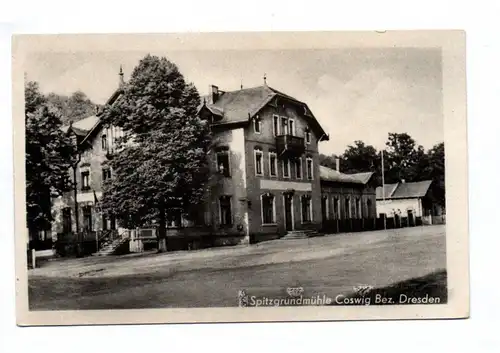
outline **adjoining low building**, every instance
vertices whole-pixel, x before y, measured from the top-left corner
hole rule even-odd
[[[332,233],[369,230],[376,230],[376,215],[375,188],[373,178],[373,172],[368,172],[352,174],[340,173],[337,161],[337,170],[331,169],[324,166],[320,166],[321,187],[322,197],[322,206],[323,232]]]
[[[445,222],[444,210],[436,201],[432,193],[432,180],[425,180],[417,182],[401,182],[377,187],[376,192],[376,203],[377,213],[380,218],[386,217],[388,219],[393,219],[397,226],[397,222],[405,223],[409,226],[423,224],[440,224]]]

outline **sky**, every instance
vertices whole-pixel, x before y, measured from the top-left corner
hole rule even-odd
[[[339,49],[255,50],[171,51],[151,52],[152,55],[165,56],[176,64],[186,79],[194,84],[202,95],[207,94],[209,85],[213,84],[226,91],[262,85],[264,73],[267,78],[267,84],[306,103],[330,137],[330,141],[320,143],[320,152],[327,154],[340,154],[357,139],[380,149],[384,147],[389,132],[407,133],[426,149],[444,140],[442,99],[442,66],[440,49],[434,48],[340,48]],[[95,103],[103,104],[118,86],[120,65],[122,64],[126,80],[138,62],[148,52],[53,52],[35,53],[28,58],[25,68],[27,79],[39,82],[42,92],[68,95],[80,89]]]

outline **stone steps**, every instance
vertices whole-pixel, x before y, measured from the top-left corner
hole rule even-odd
[[[104,245],[100,250],[93,254],[91,255],[96,256],[103,256],[112,255],[117,249],[119,247],[123,244],[129,240],[127,239],[118,239],[110,243]]]
[[[296,230],[294,231],[288,231],[288,233],[282,238],[285,239],[301,239],[318,236],[321,234],[318,231],[314,230]]]

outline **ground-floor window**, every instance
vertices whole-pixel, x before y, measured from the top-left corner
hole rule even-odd
[[[265,224],[274,224],[276,223],[275,216],[275,196],[269,193],[261,196],[262,210],[262,223]]]
[[[182,226],[182,210],[180,209],[169,209],[167,212],[167,217],[166,215],[167,221],[167,228],[178,228]]]
[[[345,202],[345,217],[346,219],[350,219],[351,217],[351,201],[349,197],[346,197]]]
[[[83,216],[83,227],[84,231],[91,231],[93,230],[92,223],[92,207],[90,206],[85,206],[82,208]]]
[[[333,203],[334,211],[334,216],[336,219],[340,219],[341,218],[340,209],[340,201],[339,197],[334,197],[334,205]]]
[[[63,228],[63,232],[66,233],[67,233],[71,232],[72,228],[71,212],[71,208],[67,207],[62,209],[62,214]]]
[[[307,223],[312,222],[312,216],[311,197],[308,195],[303,195],[301,198],[301,207],[302,221],[303,223]]]
[[[323,195],[322,198],[322,212],[323,220],[328,220],[329,218],[329,199],[327,195]]]
[[[362,217],[362,213],[361,200],[358,196],[356,199],[356,217],[359,219],[363,218]]]
[[[221,225],[232,225],[232,218],[231,201],[231,197],[229,196],[221,196],[219,200],[220,222]]]

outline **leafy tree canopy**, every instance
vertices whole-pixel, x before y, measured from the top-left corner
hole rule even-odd
[[[48,228],[52,219],[51,214],[51,198],[58,196],[70,188],[69,169],[76,160],[76,149],[72,142],[60,128],[62,124],[58,114],[48,107],[46,98],[41,94],[37,83],[29,81],[25,85],[25,92],[26,170],[26,188],[27,226],[31,232]]]
[[[207,122],[199,118],[197,110],[201,100],[195,86],[186,82],[176,65],[164,58],[148,55],[134,68],[129,82],[124,85],[121,97],[111,106],[105,107],[103,115],[103,123],[122,127],[125,132],[121,150],[112,159],[113,178],[104,185],[102,205],[105,212],[116,214],[120,220],[130,226],[141,225],[152,219],[158,221],[160,238],[164,237],[165,209],[178,207],[188,211],[191,205],[199,204],[203,198],[208,177],[207,153],[210,140],[210,129]]]
[[[70,122],[74,122],[95,114],[97,108],[102,108],[101,106],[96,104],[89,99],[86,94],[80,91],[78,91],[69,96],[60,95],[53,93],[48,94],[46,98],[48,105],[60,114],[63,125],[69,125]]]

